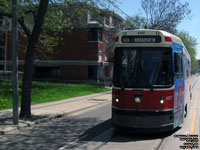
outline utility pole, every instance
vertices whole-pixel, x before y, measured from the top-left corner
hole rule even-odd
[[[18,92],[18,24],[17,26],[18,22],[18,7],[17,0],[12,0],[12,79],[13,97],[13,124],[18,124]]]

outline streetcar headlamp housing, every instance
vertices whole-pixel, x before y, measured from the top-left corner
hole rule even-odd
[[[135,100],[136,103],[140,103],[141,101],[141,97],[137,96],[136,96],[134,100]]]
[[[164,104],[164,96],[160,96],[160,104]]]

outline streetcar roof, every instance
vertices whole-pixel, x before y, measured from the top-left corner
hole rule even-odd
[[[172,47],[172,42],[175,42],[183,46],[184,48],[184,50],[183,51],[188,58],[189,60],[190,58],[190,56],[182,41],[179,37],[168,32],[162,30],[144,29],[135,29],[133,30],[123,30],[120,32],[119,33],[116,42],[115,40],[116,44],[115,46],[126,46],[130,44],[134,44],[136,46],[143,46],[145,43],[145,45],[154,46],[162,45],[163,46],[167,46],[171,45]],[[148,36],[154,36],[152,37],[160,36],[161,38],[161,40],[157,42],[152,42],[150,38],[150,43],[148,43],[149,41],[146,43],[138,42],[137,44],[137,41],[132,43],[131,42],[127,42],[127,43],[122,41],[121,39],[124,37],[130,37],[128,36],[139,37],[147,37],[146,39],[149,40],[148,37]]]
[[[122,31],[118,34],[119,38],[120,38],[125,35],[128,36],[138,36],[142,35],[146,36],[151,35],[159,35],[165,38],[166,37],[171,37],[172,43],[172,41],[178,43],[182,45],[184,45],[182,41],[179,37],[172,34],[168,32],[161,30],[145,29],[136,29],[134,30],[124,30]],[[166,40],[163,42],[170,42],[170,41],[166,41]]]

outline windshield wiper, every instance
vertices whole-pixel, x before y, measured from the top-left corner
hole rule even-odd
[[[125,86],[128,81],[126,80],[123,81],[123,79],[120,85],[121,85],[121,90],[124,90]],[[122,77],[121,76],[121,78],[122,78]]]
[[[150,84],[150,90],[153,91],[154,89],[154,85],[152,84]]]

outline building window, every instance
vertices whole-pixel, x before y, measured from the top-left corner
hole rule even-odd
[[[97,41],[97,29],[93,28],[91,28],[90,30],[89,28],[88,37],[88,41]]]
[[[60,76],[60,68],[58,67],[36,67],[36,76],[35,74],[36,78],[56,78]]]
[[[102,33],[101,29],[95,28],[90,28],[88,32],[88,41],[102,41]]]
[[[98,41],[102,41],[102,31],[100,29],[98,32]]]
[[[110,25],[110,19],[107,15],[107,17],[105,17],[105,23],[106,25]]]
[[[54,67],[56,68],[51,68],[51,77],[59,77],[60,75],[60,68],[58,67]]]
[[[0,60],[3,60],[4,59],[5,49],[5,38],[3,33],[1,36],[0,34]]]
[[[4,53],[5,55],[4,51],[5,53],[5,48],[0,46],[0,60],[4,60]]]
[[[108,49],[106,49],[105,56],[105,61],[108,61]]]
[[[0,25],[4,24],[3,23],[3,18],[4,17],[0,16]]]
[[[99,61],[102,61],[103,51],[102,50],[102,46],[100,46],[99,49]]]
[[[97,79],[97,67],[95,66],[88,66],[88,79],[92,79],[95,80]]]
[[[106,33],[105,36],[105,41],[108,42],[109,42],[109,33]]]

